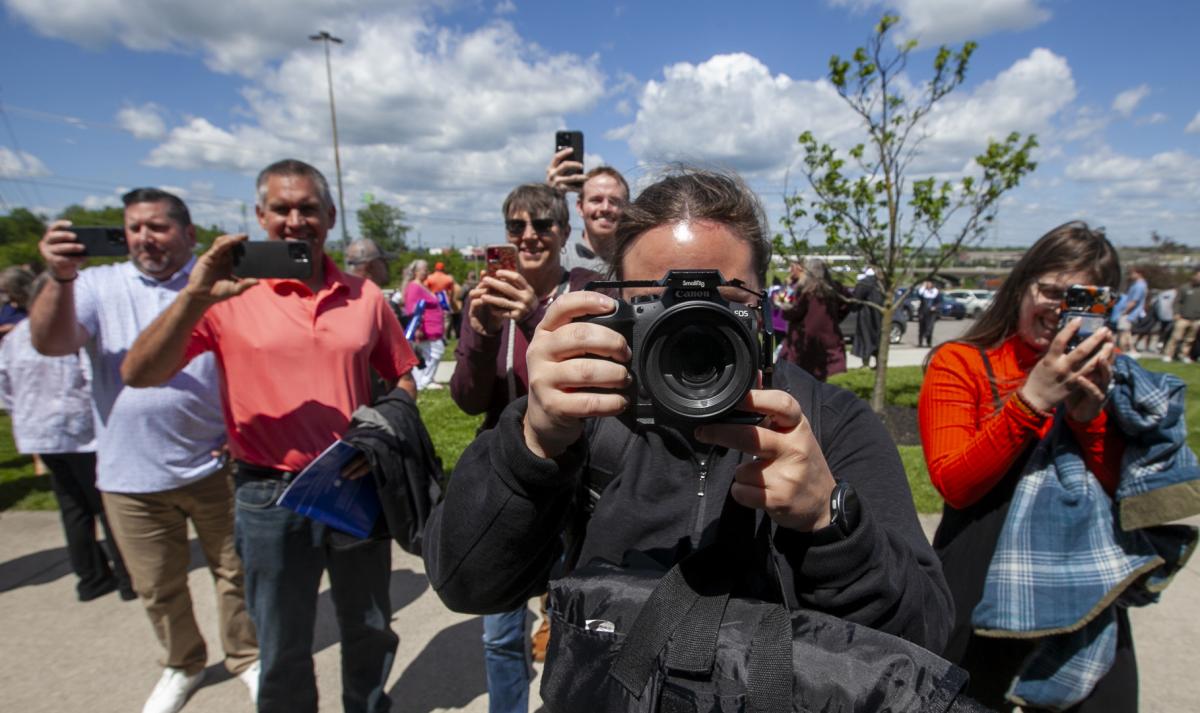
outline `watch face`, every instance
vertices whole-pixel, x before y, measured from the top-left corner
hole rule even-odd
[[[839,481],[832,492],[831,499],[831,524],[836,526],[845,537],[851,534],[858,524],[860,512],[857,494],[849,484]]]

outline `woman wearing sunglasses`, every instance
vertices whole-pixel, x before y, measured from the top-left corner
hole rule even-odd
[[[569,212],[564,198],[544,184],[527,184],[514,189],[505,200],[503,210],[507,243],[517,248],[516,270],[501,269],[484,273],[477,285],[468,294],[460,341],[456,349],[456,369],[449,385],[454,402],[468,414],[487,413],[480,430],[492,429],[506,405],[529,392],[525,350],[551,302],[564,293],[580,289],[599,275],[582,267],[568,272],[561,265],[562,252],[570,233]],[[525,643],[525,616],[527,609],[524,602],[512,611],[484,616],[484,644],[490,713],[516,713],[528,710],[529,672]]]

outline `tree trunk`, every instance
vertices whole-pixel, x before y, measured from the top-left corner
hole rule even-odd
[[[871,401],[871,409],[882,418],[886,401],[887,364],[890,351],[890,337],[892,318],[895,312],[895,303],[890,300],[885,300],[885,305],[882,309],[882,317],[878,339],[878,348],[875,381]]]

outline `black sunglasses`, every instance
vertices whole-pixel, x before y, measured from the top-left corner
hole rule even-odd
[[[527,221],[520,219],[507,219],[505,222],[507,232],[509,236],[518,237],[524,235],[526,229]],[[542,219],[533,219],[527,222],[532,226],[535,233],[540,235],[550,232],[555,224],[553,219],[544,218]]]

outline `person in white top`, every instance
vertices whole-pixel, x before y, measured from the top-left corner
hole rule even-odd
[[[76,591],[79,601],[90,601],[118,589],[123,600],[136,598],[96,488],[95,432],[91,407],[90,362],[83,351],[59,357],[47,357],[34,350],[30,337],[28,319],[17,323],[0,345],[0,405],[11,414],[16,449],[23,454],[41,456],[49,471],[51,485],[59,506],[71,567],[77,577]],[[39,293],[50,278],[45,272],[32,283],[31,299]],[[97,520],[104,531],[106,539],[102,544],[97,537]]]

